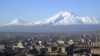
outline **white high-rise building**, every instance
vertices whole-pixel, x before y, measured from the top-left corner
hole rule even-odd
[[[63,53],[67,52],[65,51],[65,47],[61,47],[62,54]]]
[[[48,47],[48,52],[52,52],[51,47]]]

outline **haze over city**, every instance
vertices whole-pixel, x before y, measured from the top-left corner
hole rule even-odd
[[[100,0],[0,0],[0,56],[100,56]]]

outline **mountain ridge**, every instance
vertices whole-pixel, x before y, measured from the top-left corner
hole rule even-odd
[[[64,11],[60,12],[52,17],[47,19],[45,19],[41,21],[38,21],[34,24],[38,25],[41,24],[46,24],[59,25],[66,25],[79,24],[100,24],[100,23],[96,18],[92,18],[85,16],[86,17],[77,16],[69,12],[66,11],[62,12]]]
[[[4,26],[0,26],[0,32],[69,32],[84,31],[100,31],[100,21],[96,18],[94,18],[86,16],[85,17],[83,16],[78,16],[72,13],[66,11],[62,11],[58,13],[57,14],[47,19],[45,19],[31,23],[27,23],[19,19],[16,19]]]
[[[78,16],[74,14],[67,11],[62,11],[53,16],[47,19],[42,19],[44,20],[37,21],[33,23],[26,23],[21,20],[17,19],[16,19],[10,23],[6,24],[7,25],[70,25],[83,24],[100,24],[100,20],[98,20],[98,19],[86,16]]]

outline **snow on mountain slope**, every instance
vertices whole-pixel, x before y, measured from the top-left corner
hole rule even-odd
[[[25,26],[29,25],[29,26],[33,25],[31,26],[36,25],[70,25],[83,24],[100,24],[100,20],[96,19],[97,18],[92,18],[85,16],[86,17],[78,16],[76,15],[67,11],[62,11],[60,12],[52,17],[51,17],[47,19],[42,20],[34,22],[35,23],[26,23],[19,19],[16,19],[11,22],[12,23],[5,24],[8,25],[25,25],[23,26],[27,25]]]
[[[79,24],[100,24],[100,20],[99,22],[96,18],[92,18],[85,16],[86,17],[77,16],[69,12],[65,11],[62,11],[52,17],[50,18],[39,21],[35,22],[34,25],[42,25],[46,24],[57,25],[66,25]]]
[[[16,18],[16,19],[11,22],[5,25],[24,25],[25,23],[25,22],[21,20]]]
[[[3,32],[64,32],[68,31],[66,32],[79,31],[84,31],[82,32],[87,31],[100,31],[100,19],[88,17],[89,16],[82,17],[84,16],[78,16],[72,13],[66,11],[62,11],[60,12],[52,17],[51,17],[47,19],[42,20],[34,22],[35,23],[28,23],[21,21],[23,20],[17,19],[16,19],[11,22],[7,24],[5,25],[7,26],[4,26],[0,27],[0,31]]]

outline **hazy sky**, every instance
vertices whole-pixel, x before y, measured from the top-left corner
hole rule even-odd
[[[0,0],[0,25],[3,25],[8,23],[16,18],[18,18],[24,21],[29,22],[33,22],[37,20],[44,19],[48,18],[56,14],[61,11],[67,11],[72,12],[78,15],[83,16],[95,17],[100,18],[100,0]]]

